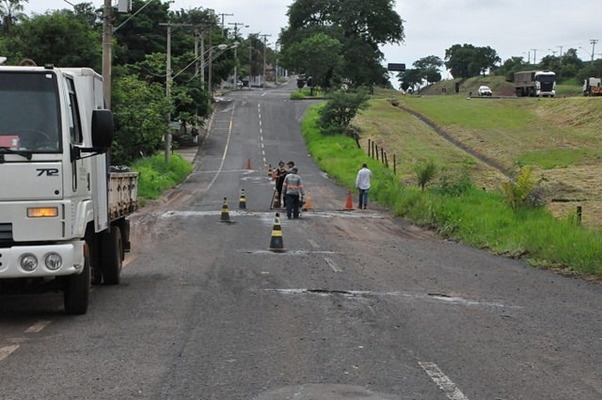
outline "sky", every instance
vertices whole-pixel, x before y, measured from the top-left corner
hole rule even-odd
[[[503,61],[514,56],[523,57],[525,61],[537,62],[547,55],[560,55],[570,48],[577,49],[578,56],[585,61],[589,61],[594,53],[594,59],[602,58],[602,42],[591,43],[602,39],[599,21],[602,10],[602,0],[579,0],[575,3],[565,0],[395,0],[395,10],[403,20],[405,39],[404,44],[386,45],[381,48],[385,56],[384,63],[405,63],[408,69],[418,59],[432,55],[445,59],[445,50],[456,44],[471,44],[477,47],[491,47]],[[235,22],[249,27],[238,27],[243,38],[252,33],[259,33],[267,35],[268,46],[273,47],[282,28],[288,26],[287,11],[293,0],[173,0],[170,9],[174,11],[196,8],[213,9],[216,14],[234,14],[224,16],[224,26],[232,28]],[[72,8],[68,3],[77,4],[80,0],[30,0],[25,6],[25,14],[40,13],[55,9]],[[87,0],[97,7],[102,7],[104,0]],[[448,73],[444,73],[443,79],[452,78]],[[116,6],[118,0],[112,0]]]

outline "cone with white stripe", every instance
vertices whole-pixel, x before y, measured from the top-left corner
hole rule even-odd
[[[282,252],[287,251],[284,249],[282,231],[280,221],[280,213],[275,214],[274,222],[270,244],[269,250],[273,252]]]
[[[245,190],[243,189],[241,189],[241,192],[239,202],[239,208],[242,209],[246,209],[246,199]]]
[[[230,219],[229,213],[228,206],[227,198],[225,196],[224,198],[221,212],[220,221],[220,222],[231,223],[232,221]]]

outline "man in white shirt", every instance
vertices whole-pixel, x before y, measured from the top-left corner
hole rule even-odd
[[[356,179],[356,186],[359,190],[359,200],[358,209],[367,209],[368,198],[368,194],[370,186],[372,174],[368,168],[366,163],[364,163],[359,171],[358,171]]]

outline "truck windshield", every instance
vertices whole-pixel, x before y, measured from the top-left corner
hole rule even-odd
[[[543,83],[554,83],[555,81],[555,75],[537,75],[536,80]]]
[[[56,76],[50,72],[0,72],[0,147],[31,152],[59,152],[61,148],[59,119],[60,114]]]

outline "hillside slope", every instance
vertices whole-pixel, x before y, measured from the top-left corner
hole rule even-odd
[[[548,99],[523,98],[501,99],[468,98],[464,95],[426,96],[403,96],[396,92],[382,94],[371,101],[371,107],[358,116],[355,122],[363,131],[362,146],[367,146],[369,140],[384,148],[390,154],[395,154],[400,178],[410,184],[415,184],[414,169],[417,164],[434,159],[450,177],[457,177],[468,172],[476,184],[487,190],[497,190],[501,181],[507,179],[522,165],[532,166],[551,210],[559,217],[575,213],[577,204],[583,208],[583,222],[588,225],[602,227],[602,137],[599,133],[602,122],[602,99],[577,97]],[[419,120],[414,112],[425,118]]]

